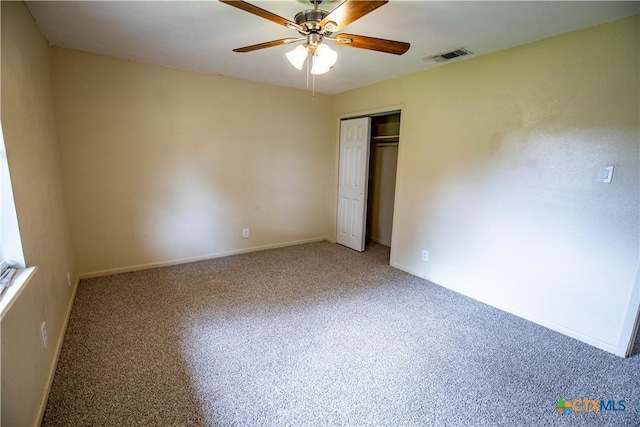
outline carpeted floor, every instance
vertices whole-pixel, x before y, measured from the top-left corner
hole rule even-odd
[[[82,281],[79,287],[43,422],[44,426],[121,425],[127,426],[374,425],[485,426],[591,425],[635,426],[640,423],[640,355],[625,360],[389,267],[387,247],[372,244],[363,254],[333,244],[322,242]],[[557,399],[625,400],[625,411],[571,412],[565,415],[554,409]]]

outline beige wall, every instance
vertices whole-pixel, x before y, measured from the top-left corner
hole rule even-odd
[[[474,58],[337,95],[333,98],[334,128],[338,117],[391,105],[403,105],[391,263],[451,289],[532,320],[613,352],[621,336],[639,257],[639,16],[610,24],[576,32],[494,54]],[[615,165],[612,184],[595,183],[599,166]],[[422,248],[430,251],[430,261],[424,262],[420,258]],[[334,177],[338,163],[334,160]]]
[[[139,63],[63,49],[54,49],[54,86],[73,237],[81,273],[89,274],[186,259],[195,259],[250,249],[325,238],[328,230],[326,212],[332,143],[329,96],[303,91]],[[242,239],[241,229],[250,227],[250,238]]]
[[[25,426],[37,424],[55,363],[74,289],[67,284],[67,271],[76,276],[63,189],[63,178],[57,138],[50,72],[50,54],[48,44],[37,28],[23,2],[1,2],[2,23],[2,47],[1,82],[2,88],[1,119],[26,264],[38,266],[38,271],[9,311],[2,320],[1,328],[2,392],[2,426]],[[45,320],[47,325],[50,346],[43,348],[39,336],[40,324]]]

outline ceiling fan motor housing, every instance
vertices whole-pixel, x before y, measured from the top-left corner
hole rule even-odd
[[[305,28],[308,32],[313,33],[322,33],[323,35],[327,35],[331,34],[323,30],[319,23],[330,13],[324,10],[316,9],[311,10],[305,10],[298,13],[294,18],[296,23],[297,24]],[[299,32],[303,35],[305,33]]]

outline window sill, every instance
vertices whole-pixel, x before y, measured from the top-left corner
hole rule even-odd
[[[33,276],[37,268],[36,266],[18,270],[10,286],[9,286],[0,300],[0,305],[1,315],[0,320],[4,318],[5,315],[13,304],[17,299]]]

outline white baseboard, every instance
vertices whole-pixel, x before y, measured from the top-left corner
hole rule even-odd
[[[223,257],[265,250],[285,247],[328,240],[326,236],[312,238],[299,240],[248,248],[193,257],[136,265],[96,271],[92,272],[81,273],[79,276],[80,279],[85,279],[110,275],[129,272],[149,269],[169,266],[201,261]]]
[[[422,278],[452,291],[493,307],[550,329],[588,344],[619,356],[624,357],[616,351],[619,346],[611,344],[583,334],[567,327],[545,320],[533,315],[514,309],[510,307],[494,303],[494,302],[476,295],[472,295],[461,292],[453,288],[440,283],[437,283],[428,276],[397,263],[393,262],[390,265],[415,276]]]
[[[54,359],[49,371],[46,388],[40,404],[37,421],[34,425],[39,426],[41,425],[46,408],[53,381],[60,355],[72,309],[79,283],[80,278],[78,276],[75,281],[71,297],[69,301],[63,326],[56,344],[55,355]]]
[[[413,270],[398,263],[394,261],[390,262],[390,267],[391,266],[398,269],[408,273],[414,276],[425,279],[426,280],[431,281],[431,279],[427,276],[417,271]]]

